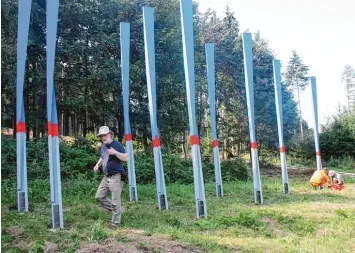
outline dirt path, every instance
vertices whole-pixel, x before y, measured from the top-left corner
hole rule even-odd
[[[287,166],[288,173],[289,177],[293,177],[310,178],[315,170],[315,168],[303,167],[301,167]],[[260,170],[262,175],[269,177],[276,177],[281,176],[281,168],[278,166],[271,165],[269,164],[265,165],[261,163],[260,166]]]
[[[143,230],[138,230],[126,229],[124,230],[120,230],[120,233],[127,242],[120,242],[116,240],[111,238],[106,240],[101,244],[97,243],[88,243],[81,245],[80,249],[75,252],[78,253],[117,253],[124,252],[137,253],[148,252],[187,253],[191,252],[194,253],[199,253],[204,251],[199,250],[172,240],[167,236],[160,236],[156,235],[148,236],[145,234]]]

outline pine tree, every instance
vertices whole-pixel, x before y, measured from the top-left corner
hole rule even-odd
[[[297,93],[297,99],[299,110],[300,132],[300,136],[302,140],[304,137],[303,131],[302,114],[300,96],[300,92],[304,90],[308,84],[308,76],[307,78],[309,67],[304,64],[303,63],[300,57],[297,53],[296,51],[292,51],[292,56],[289,61],[287,67],[286,73],[284,74],[287,87],[292,91],[296,91]]]
[[[347,100],[348,108],[349,111],[351,111],[355,110],[355,70],[351,65],[347,64],[348,65],[345,65],[342,75],[342,83],[344,83],[345,84]]]

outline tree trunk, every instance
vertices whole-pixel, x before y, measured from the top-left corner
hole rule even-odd
[[[36,93],[34,90],[33,98],[33,102],[32,102],[36,111],[35,113],[34,111],[34,115],[36,115],[35,126],[33,128],[33,138],[36,138],[37,136],[38,120],[38,100],[36,98]]]
[[[88,111],[86,107],[84,115],[83,127],[82,131],[83,129],[82,133],[83,131],[83,136],[86,137],[87,133],[87,127],[88,115]]]
[[[183,151],[185,160],[187,160],[187,156],[186,143],[186,135],[187,134],[183,133],[183,137],[182,146]]]
[[[297,86],[298,102],[299,110],[300,126],[300,139],[303,140],[304,138],[303,130],[302,117],[301,103],[300,98],[300,94],[298,82],[297,80]]]
[[[238,140],[237,143],[237,157],[241,156],[240,155],[240,140]]]
[[[28,64],[30,63],[27,63],[26,66],[26,72],[25,79],[24,83],[26,88],[24,90],[24,97],[26,98],[25,103],[25,109],[24,107],[25,112],[24,112],[26,117],[26,105],[28,109],[26,129],[26,139],[29,140],[30,138],[30,129],[29,122],[30,114],[29,112],[31,111],[30,100],[30,96],[31,86],[29,81],[28,80]],[[27,82],[27,86],[26,84]]]
[[[148,151],[148,135],[149,133],[147,131],[149,123],[148,121],[147,123],[146,117],[142,117],[144,118],[143,121],[143,127],[144,125],[143,132],[143,141],[144,151],[147,155]]]
[[[67,108],[65,108],[64,113],[64,125],[63,134],[66,136],[70,135],[69,131],[70,121],[70,117],[69,112]]]
[[[13,138],[17,139],[16,138],[16,114],[12,117],[13,129]]]

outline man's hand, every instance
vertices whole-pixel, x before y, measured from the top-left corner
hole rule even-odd
[[[100,167],[103,161],[101,157],[95,166],[93,170],[95,171],[93,172],[95,172],[99,171],[99,167]]]
[[[110,155],[117,155],[117,153],[118,153],[115,149],[112,148],[108,149],[107,153],[108,151],[109,154]]]

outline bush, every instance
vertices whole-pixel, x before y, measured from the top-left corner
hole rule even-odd
[[[163,166],[166,183],[175,183],[190,184],[194,182],[193,173],[193,165],[191,159],[184,159],[177,155],[163,155]],[[240,159],[235,159],[231,160],[225,160],[221,162],[222,177],[224,181],[247,180],[248,176],[247,166],[244,160]],[[142,183],[155,183],[155,179],[154,158],[151,156],[137,156],[135,159],[135,166],[137,182]],[[214,167],[213,162],[203,162],[202,166],[204,179],[205,183],[210,182],[214,182]]]
[[[79,138],[70,142],[60,141],[60,154],[61,170],[62,180],[80,176],[92,179],[95,175],[92,170],[99,158],[99,149],[93,141],[83,138]],[[29,179],[49,179],[48,145],[47,138],[41,138],[27,141],[27,166]],[[178,155],[163,155],[163,166],[166,183],[178,183],[189,184],[193,183],[193,167],[191,159],[185,159]],[[16,141],[11,138],[2,138],[2,174],[3,178],[16,178]],[[153,156],[141,155],[135,155],[135,166],[137,182],[145,184],[155,183],[155,175],[154,160]],[[244,160],[238,159],[227,160],[221,161],[222,177],[224,181],[245,180],[248,178],[247,166]],[[204,179],[205,182],[214,182],[214,168],[213,161],[211,162],[206,159],[202,164]]]
[[[70,178],[80,174],[91,173],[93,168],[97,161],[100,153],[92,147],[92,143],[81,139],[76,139],[73,143],[69,143],[61,141],[60,144],[60,158],[62,178]],[[29,179],[42,179],[49,178],[48,142],[48,138],[38,138],[26,142],[27,156],[26,155],[27,163],[27,173]],[[6,137],[2,139],[2,150],[1,154],[2,158],[1,165],[2,174],[3,178],[16,178],[16,140]]]
[[[331,159],[355,158],[355,113],[344,113],[334,117],[327,125],[323,127],[322,131],[319,136],[320,140],[320,147],[322,158],[326,162],[333,160]],[[304,141],[295,140],[289,144],[288,155],[292,157],[296,161],[300,161],[302,164],[305,161],[315,161],[315,151],[314,136],[313,133],[305,136]]]
[[[351,114],[344,114],[334,118],[332,122],[325,127],[323,132],[320,136],[320,143],[321,147],[322,155],[326,160],[333,158],[337,158],[350,157],[355,158],[355,113]]]

